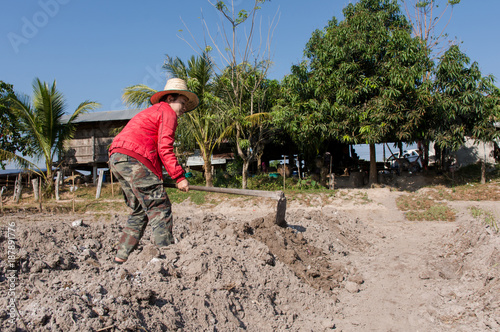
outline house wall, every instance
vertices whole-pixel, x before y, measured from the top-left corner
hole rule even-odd
[[[64,159],[70,167],[78,165],[98,163],[108,163],[108,149],[114,137],[111,131],[117,128],[122,127],[128,122],[126,121],[114,121],[112,122],[98,122],[82,123],[78,124],[76,130],[74,138],[66,143],[65,148]]]
[[[485,143],[481,142],[477,143],[477,142],[471,139],[466,139],[465,143],[460,149],[452,153],[456,158],[457,163],[461,166],[465,166],[476,163],[481,160],[491,164],[495,164],[496,162],[494,156],[494,142],[489,142]],[[433,144],[430,144],[429,155],[434,155],[435,151],[434,152]],[[495,143],[499,145],[499,142]]]
[[[480,160],[484,161],[487,163],[495,164],[494,153],[494,143],[490,142],[485,143],[481,142],[478,144],[473,140],[467,139],[463,147],[459,149],[456,153],[457,161],[459,165],[464,166],[477,163]]]

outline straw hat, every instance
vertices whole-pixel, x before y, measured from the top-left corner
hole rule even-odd
[[[186,82],[182,79],[178,78],[173,78],[168,80],[163,91],[160,91],[154,94],[150,99],[150,100],[153,105],[159,102],[162,97],[168,94],[174,94],[172,93],[180,94],[184,96],[189,99],[186,105],[187,111],[191,111],[197,107],[199,103],[199,100],[196,94],[188,90]]]

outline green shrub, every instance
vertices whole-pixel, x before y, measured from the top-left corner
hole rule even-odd
[[[321,187],[319,183],[317,181],[313,180],[309,177],[308,177],[296,181],[295,188],[296,189],[320,189]]]
[[[283,181],[281,177],[276,178],[272,178],[267,174],[260,174],[252,176],[247,179],[247,185],[248,189],[261,190],[267,190],[271,191],[278,190],[282,190],[283,186]]]
[[[199,185],[203,186],[206,184],[204,174],[203,172],[194,170],[191,170],[190,172],[192,176],[188,178],[187,178],[191,186],[192,185]]]
[[[242,179],[242,175],[230,175],[229,173],[220,171],[215,174],[213,181],[215,187],[236,188],[241,188]]]

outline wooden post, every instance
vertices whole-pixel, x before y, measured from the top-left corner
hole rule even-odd
[[[334,190],[334,177],[335,177],[333,173],[330,173],[329,184],[329,188],[330,190]]]
[[[75,182],[75,178],[74,171],[72,171],[72,208],[73,214],[75,211],[75,197],[76,193]]]
[[[103,182],[104,170],[100,169],[102,170],[99,170],[98,184],[97,183],[96,199],[98,199],[100,197],[102,185]]]
[[[14,182],[14,186],[12,199],[15,201],[17,192],[16,193],[18,185],[17,184],[18,181],[16,177],[16,180]]]
[[[6,190],[8,189],[4,186],[3,186],[0,191],[0,210],[3,215],[3,197],[2,197],[4,190]]]
[[[283,174],[283,188],[285,191],[286,183],[286,155],[282,156],[284,157]]]
[[[58,171],[56,176],[55,191],[56,201],[59,201],[60,199],[59,192],[59,188],[61,180],[61,171]]]
[[[329,168],[330,176],[329,189],[332,190],[334,189],[334,174],[332,172],[333,156],[334,155],[330,154],[330,170]]]
[[[15,190],[15,194],[14,192],[15,198],[15,203],[18,204],[21,196],[22,188],[22,175],[23,174],[19,173],[18,178],[16,181]]]
[[[92,183],[95,185],[97,182],[97,180],[96,180],[98,176],[97,170],[97,166],[95,165],[93,165],[92,170]]]
[[[299,180],[302,180],[301,167],[301,162],[299,154],[297,154],[297,162],[298,172]]]
[[[39,182],[39,178],[35,178],[31,180],[32,183],[34,196],[35,202],[39,201],[39,188],[38,190]]]
[[[42,212],[42,200],[43,196],[42,195],[42,182],[41,179],[38,187],[39,193],[39,212]]]
[[[111,183],[112,197],[114,197],[114,185],[113,178],[113,174],[110,168],[110,177]]]

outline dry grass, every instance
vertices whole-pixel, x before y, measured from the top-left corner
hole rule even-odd
[[[406,218],[411,221],[455,221],[456,218],[455,211],[442,202],[436,202],[433,198],[414,193],[413,194],[401,195],[396,201],[397,206],[401,211],[405,211]]]
[[[472,183],[450,188],[443,186],[436,186],[428,189],[426,193],[432,200],[477,201],[500,201],[500,183],[496,182],[489,182],[491,183],[484,184]]]
[[[489,211],[485,211],[477,207],[470,207],[469,209],[473,217],[481,220],[487,225],[491,227],[495,232],[499,232],[499,227],[494,215],[490,212]]]
[[[466,183],[459,186],[449,187],[442,185],[428,187],[424,190],[406,194],[398,198],[396,202],[398,207],[401,211],[405,211],[405,215],[408,220],[451,221],[455,221],[455,212],[447,206],[446,201],[500,201],[500,181],[495,179],[485,184],[475,182]]]

